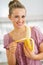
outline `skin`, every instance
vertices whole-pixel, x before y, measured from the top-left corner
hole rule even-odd
[[[10,18],[10,19],[12,22],[14,26],[16,31],[19,32],[23,31],[25,26],[24,27],[25,21],[26,17],[25,19],[26,13],[25,9],[22,9],[18,8],[14,10],[13,11],[13,12]],[[42,60],[43,58],[43,42],[42,42],[39,47],[39,49],[40,53],[36,55],[35,53],[34,55],[34,51],[31,52],[26,46],[24,52],[25,50],[25,55],[32,59],[37,60]]]
[[[25,33],[21,33],[25,30],[25,24],[24,26],[25,22],[26,18],[25,19],[26,15],[26,10],[22,8],[15,8],[17,9],[13,9],[11,16],[10,15],[8,16],[12,23],[15,29],[8,34],[12,36],[12,37],[16,37],[14,39],[17,37],[21,38],[19,37],[23,35],[21,35],[21,34],[25,35],[23,34]],[[6,52],[8,60],[8,64],[11,65],[16,65],[16,64],[15,51],[16,51],[17,43],[13,42],[10,42],[12,43],[7,46],[9,46],[9,50],[6,49]],[[17,33],[15,36],[14,33]],[[14,54],[15,55],[12,54],[13,52]],[[19,36],[18,35],[19,32]],[[13,50],[13,51],[12,52],[12,50]],[[9,55],[10,55],[10,56],[9,57]]]
[[[39,47],[40,54],[39,52],[39,54],[35,54],[33,50],[32,52],[26,47],[24,47],[24,51],[26,56],[33,60],[43,60],[43,42],[42,42]]]
[[[14,9],[11,15],[12,16],[9,16],[10,19],[13,24],[13,25],[17,31],[23,29],[24,27],[25,22],[26,18],[25,20],[26,13],[25,9],[21,8],[17,8],[15,9]]]
[[[13,30],[13,32],[10,33],[11,35],[14,34],[14,32],[18,32],[20,37],[22,33],[25,30],[25,21],[26,21],[26,18],[25,17],[26,17],[26,12],[25,9],[22,8],[16,8],[16,9],[13,9],[13,11],[12,13],[11,16],[9,15],[9,18],[13,24],[13,25],[15,29]],[[33,59],[33,60],[42,60],[43,59],[43,42],[40,44],[40,46],[39,46],[39,51],[40,51],[40,53],[36,55],[36,54],[34,54],[34,51],[31,52],[27,47],[24,47],[24,51],[26,56],[30,58],[30,59]],[[15,55],[12,55],[12,53],[16,53],[14,52],[16,50],[16,47],[17,47],[17,43],[13,42],[11,44],[9,44],[9,50],[6,50],[7,53],[7,56],[9,56],[11,54],[12,57],[12,60],[11,60],[12,62],[10,62],[10,60],[8,61],[9,65],[12,65],[13,64],[13,65],[16,65],[16,58],[15,58]],[[12,49],[14,50],[13,52],[11,52]],[[15,43],[14,47],[12,44],[14,44]],[[8,57],[9,60],[9,57]],[[17,37],[17,36],[15,35]],[[8,52],[10,52],[8,53]],[[11,59],[11,57],[10,58]],[[21,33],[21,34],[20,33]],[[23,35],[24,35],[24,34]],[[14,62],[13,61],[14,61]],[[13,62],[13,63],[12,63]]]

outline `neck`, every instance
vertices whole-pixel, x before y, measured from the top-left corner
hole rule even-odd
[[[23,28],[15,28],[15,30],[14,31],[18,33],[18,32],[21,33],[24,31],[25,31],[26,26],[21,27]]]

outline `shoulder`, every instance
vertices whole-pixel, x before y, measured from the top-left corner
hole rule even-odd
[[[4,40],[8,39],[9,38],[9,34],[5,34],[4,36]]]
[[[34,35],[38,38],[42,38],[43,34],[38,26],[33,26],[31,29],[32,34],[36,34]]]
[[[3,38],[8,38],[12,36],[9,35],[12,35],[14,30],[12,30],[3,36],[5,37]]]
[[[39,30],[37,26],[27,26],[27,28],[31,30],[31,31],[35,33],[36,32]]]
[[[4,37],[4,45],[8,43],[9,39],[9,35],[7,34],[5,34]]]
[[[39,46],[42,41],[43,43],[43,34],[40,29],[40,28],[36,26],[37,27],[32,27],[32,37],[33,35],[36,40]]]
[[[38,26],[34,26],[33,28],[32,26],[32,30],[37,34],[41,36],[42,34],[43,36],[43,34],[41,30]]]
[[[7,40],[8,41],[11,37],[12,33],[13,35],[13,29],[12,31],[4,35],[4,40],[6,41]]]
[[[32,28],[30,29],[36,33],[40,33],[41,31],[39,27],[37,26],[33,26],[29,27]]]
[[[12,39],[10,35],[11,32],[10,32],[6,34],[5,34],[3,39],[4,41],[4,48],[7,48],[8,44],[12,42]]]
[[[7,34],[5,34],[4,37],[3,41],[4,39],[4,48],[6,48],[9,43],[9,35]]]

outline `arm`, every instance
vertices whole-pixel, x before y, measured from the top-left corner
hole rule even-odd
[[[6,49],[6,53],[8,61],[8,64],[11,65],[16,65],[16,59],[15,55],[16,47],[17,46],[15,42],[9,42],[9,38],[10,39],[8,34],[4,35],[4,48]]]
[[[39,47],[39,49],[40,53],[36,55],[36,58],[34,59],[39,60],[43,60],[43,42],[42,42]]]
[[[33,60],[43,60],[43,43],[41,43],[39,48],[40,52],[41,53],[36,54],[35,55],[33,50],[32,52],[26,47],[24,47],[24,51],[26,56]]]
[[[6,51],[8,62],[9,65],[16,65],[16,59],[15,54],[16,48],[16,44],[17,43],[13,42],[9,44],[9,49],[6,49]]]
[[[40,52],[36,55],[35,59],[38,60],[43,60],[43,35],[40,30],[39,31],[36,27],[35,29],[36,36],[37,40],[36,38],[37,42],[38,45],[39,49],[38,51]]]
[[[34,33],[36,34],[34,35],[36,39],[39,50],[38,49],[39,53],[37,54],[35,54],[33,50],[32,52],[26,47],[24,51],[26,56],[30,58],[30,59],[37,60],[42,60],[43,58],[43,34],[37,29],[35,27],[33,31],[36,31]]]

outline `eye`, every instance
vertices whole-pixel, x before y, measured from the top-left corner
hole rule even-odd
[[[25,18],[24,14],[22,17],[23,18]]]
[[[18,18],[20,16],[15,16],[15,18]]]

